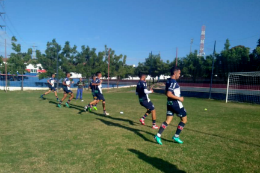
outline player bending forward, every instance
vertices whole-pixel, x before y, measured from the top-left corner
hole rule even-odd
[[[52,91],[53,91],[58,102],[59,100],[57,94],[56,88],[54,86],[55,78],[55,74],[52,74],[52,77],[47,80],[47,82],[49,86],[49,91],[46,92],[39,97],[41,98],[45,98],[43,96],[47,95],[48,94]]]
[[[89,110],[90,112],[91,110],[91,109],[94,105],[98,104],[99,101],[102,101],[103,111],[104,115],[108,115],[110,114],[106,112],[105,101],[105,99],[102,93],[102,85],[100,79],[102,76],[101,72],[99,72],[95,75],[97,76],[95,82],[91,84],[94,86],[95,86],[94,95],[97,99],[93,101],[86,106],[85,107],[85,111]]]
[[[143,117],[139,120],[143,126],[144,124],[145,126],[145,119],[151,112],[152,114],[152,128],[154,129],[158,129],[158,126],[156,124],[156,112],[153,104],[150,100],[148,96],[148,94],[153,93],[153,90],[148,91],[147,86],[147,84],[145,80],[146,79],[146,75],[144,74],[140,74],[140,80],[137,85],[136,90],[136,95],[140,96],[139,97],[139,101],[141,106],[145,107],[147,110]]]
[[[57,106],[60,107],[61,107],[61,103],[65,100],[68,94],[70,95],[70,96],[69,100],[65,103],[66,107],[69,107],[69,104],[71,100],[72,100],[74,96],[72,91],[70,89],[70,85],[74,83],[74,81],[71,82],[70,79],[70,73],[67,73],[67,76],[64,80],[62,84],[63,84],[64,95],[62,99],[60,101]]]
[[[187,122],[187,115],[186,111],[183,106],[182,102],[184,101],[184,97],[181,97],[180,87],[176,81],[180,76],[181,70],[177,67],[175,67],[171,69],[171,78],[168,78],[166,84],[165,92],[167,96],[167,110],[166,121],[162,123],[158,132],[156,136],[155,134],[155,139],[158,144],[162,145],[161,138],[161,136],[163,132],[170,123],[172,121],[174,113],[181,119],[180,124],[179,122],[175,135],[171,138],[173,138],[174,142],[181,144],[184,142],[180,140],[179,136],[184,127]]]

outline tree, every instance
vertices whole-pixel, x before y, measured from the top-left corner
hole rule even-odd
[[[45,78],[50,76],[54,73],[56,73],[57,67],[57,56],[58,58],[58,67],[59,73],[57,77],[60,79],[60,78],[65,77],[64,71],[66,72],[69,70],[65,68],[60,68],[62,64],[66,64],[67,63],[66,58],[65,58],[61,55],[59,53],[61,50],[61,46],[57,43],[55,39],[54,38],[51,42],[47,42],[47,47],[45,51],[45,54],[41,54],[38,50],[36,53],[38,60],[39,63],[42,64],[43,68],[48,72],[44,73],[41,73],[39,76],[40,79]]]
[[[196,49],[194,52],[195,53],[190,53],[187,57],[183,58],[183,64],[184,62],[183,69],[184,70],[182,70],[186,76],[188,76],[192,77],[194,83],[198,77],[202,77],[204,73],[203,62],[204,64],[204,57],[200,56],[197,56],[198,53]]]

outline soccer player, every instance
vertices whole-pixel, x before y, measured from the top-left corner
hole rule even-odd
[[[81,77],[77,83],[78,89],[77,90],[76,101],[80,95],[80,100],[83,101],[85,100],[82,99],[83,89],[85,85],[84,80],[83,82]]]
[[[156,112],[153,104],[150,100],[148,96],[148,94],[153,93],[153,90],[148,91],[147,86],[146,80],[146,75],[144,74],[140,74],[140,80],[137,85],[136,90],[136,95],[140,96],[139,97],[139,101],[141,106],[145,107],[147,110],[143,117],[139,120],[143,126],[144,124],[145,126],[145,119],[151,112],[152,114],[152,128],[154,129],[158,129],[158,126],[156,124]]]
[[[71,77],[70,73],[67,73],[67,76],[64,80],[62,84],[63,84],[64,95],[62,99],[60,101],[57,106],[60,107],[61,107],[61,103],[64,101],[67,96],[68,93],[70,96],[69,100],[65,103],[66,107],[69,107],[69,104],[71,100],[72,100],[74,96],[72,91],[70,89],[70,85],[74,83],[74,81],[71,82],[70,79],[70,75]]]
[[[171,78],[168,78],[166,84],[165,93],[167,96],[167,108],[166,121],[162,123],[158,132],[156,136],[155,134],[155,139],[158,144],[162,145],[161,138],[161,136],[163,132],[170,123],[172,121],[174,113],[179,117],[180,117],[180,123],[179,123],[175,134],[172,138],[174,142],[181,144],[184,142],[180,140],[179,136],[184,127],[187,122],[187,114],[182,103],[184,99],[181,95],[180,87],[176,81],[180,76],[181,70],[177,67],[173,67],[171,70]]]
[[[93,98],[93,100],[97,100],[97,97],[95,95],[95,91],[96,85],[92,85],[94,82],[95,84],[96,77],[94,74],[92,77],[92,81],[90,82],[89,87],[91,90]],[[97,104],[97,102],[94,106],[93,104],[93,109],[96,110],[97,110],[97,106],[96,108]]]
[[[40,96],[40,98],[44,98],[44,96],[48,94],[52,91],[53,91],[58,102],[59,100],[57,94],[57,92],[54,86],[55,78],[55,74],[52,74],[52,77],[47,80],[48,85],[49,87],[49,91],[46,92]]]
[[[95,100],[90,103],[86,106],[85,107],[85,111],[89,110],[90,111],[91,111],[91,107],[92,109],[93,105],[95,105],[100,101],[102,101],[103,111],[104,115],[106,115],[106,116],[110,114],[106,112],[105,101],[105,99],[102,93],[102,85],[100,79],[102,76],[101,72],[97,72],[96,76],[97,76],[95,81],[96,82],[91,84],[94,86],[95,86],[95,90],[94,91],[95,95],[97,98],[97,100]]]

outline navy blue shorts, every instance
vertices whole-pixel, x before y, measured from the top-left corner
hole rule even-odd
[[[187,116],[187,113],[185,109],[184,108],[184,107],[181,108],[177,105],[167,105],[167,116],[174,116],[175,113],[178,117],[182,118],[180,117],[183,117]]]
[[[97,97],[95,93],[93,92],[92,91],[93,100],[97,100]]]
[[[68,94],[69,93],[74,93],[72,91],[65,88],[63,88],[64,92],[64,93]]]
[[[148,100],[144,100],[140,102],[140,105],[146,108],[146,109],[151,111],[155,109],[153,103],[150,101],[149,103]]]
[[[49,90],[54,91],[56,91],[56,88],[55,88],[51,86],[50,85]]]
[[[96,97],[96,101],[97,100],[105,101],[105,99],[103,95],[104,94],[98,93],[94,93],[96,94],[92,97]]]

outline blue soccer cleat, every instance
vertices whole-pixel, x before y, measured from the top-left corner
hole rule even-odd
[[[155,140],[158,144],[162,145],[161,138],[156,135],[155,136],[154,138]]]
[[[183,144],[183,141],[178,138],[180,137],[173,137],[172,140],[173,138],[174,142],[181,144]]]

